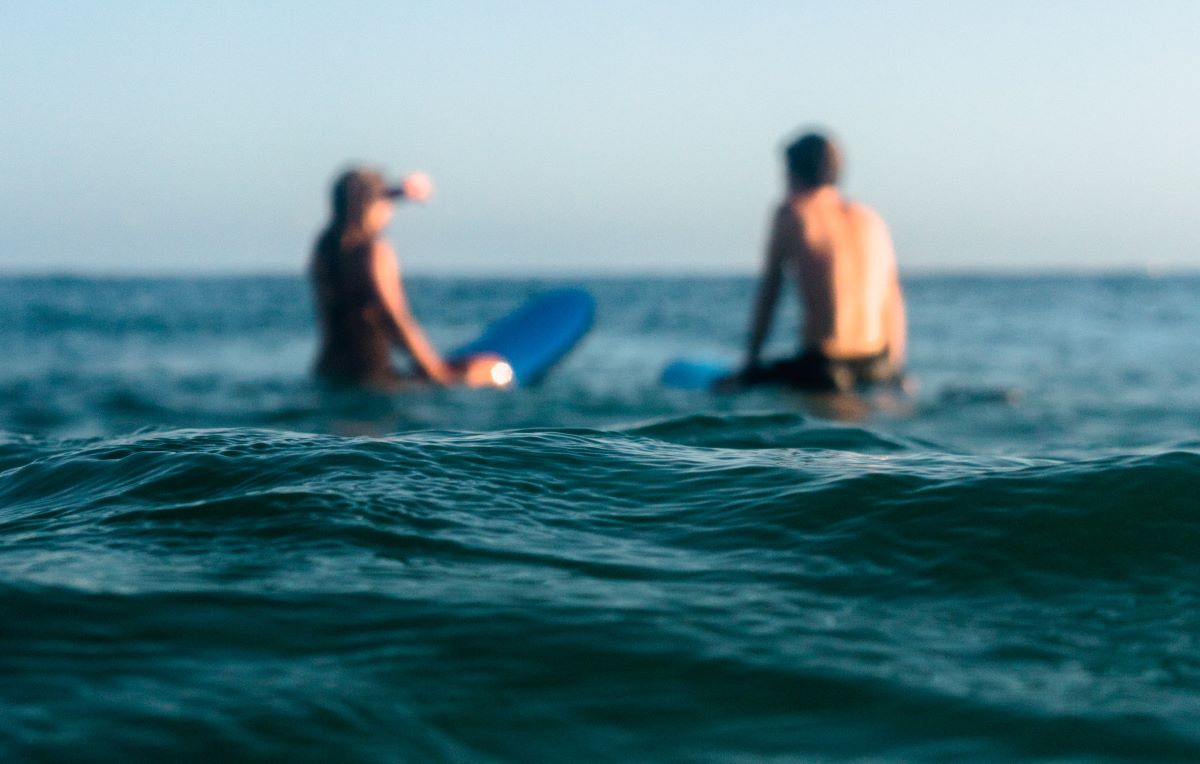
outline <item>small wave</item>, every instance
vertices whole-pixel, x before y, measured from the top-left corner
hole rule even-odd
[[[1200,455],[1190,451],[1116,455],[1079,460],[1025,459],[932,453],[853,428],[834,428],[791,417],[687,418],[613,431],[533,430],[483,434],[424,432],[373,440],[241,430],[173,431],[53,448],[24,438],[5,445],[0,530],[29,534],[30,543],[60,547],[67,530],[121,543],[150,535],[202,544],[211,539],[302,544],[332,541],[380,554],[391,534],[395,555],[429,541],[422,555],[463,554],[578,569],[586,565],[614,576],[670,577],[705,572],[806,578],[808,583],[892,593],[1030,586],[1169,575],[1200,564],[1200,511],[1190,497],[1200,481]],[[748,434],[752,425],[774,424],[783,434],[753,438]]]
[[[709,413],[667,418],[622,430],[627,433],[670,442],[700,447],[744,449],[795,448],[818,448],[849,451],[884,452],[902,451],[912,447],[912,443],[863,428],[831,424],[826,421],[794,413],[730,414],[713,414]]]

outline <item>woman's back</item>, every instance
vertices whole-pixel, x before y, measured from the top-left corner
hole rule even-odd
[[[315,369],[319,375],[333,381],[358,383],[386,381],[395,377],[389,350],[391,337],[388,329],[387,316],[373,281],[370,267],[372,242],[343,252],[327,234],[317,244],[310,270],[321,327],[321,345]]]

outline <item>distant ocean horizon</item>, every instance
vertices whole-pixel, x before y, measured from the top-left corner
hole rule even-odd
[[[1153,278],[1189,277],[1200,276],[1200,264],[1150,260],[1117,264],[1085,265],[1054,265],[1037,267],[990,264],[967,266],[900,264],[902,277],[929,278],[985,277],[1018,278],[1148,277]],[[494,267],[439,269],[422,268],[419,264],[404,267],[406,277],[433,279],[545,279],[568,280],[663,278],[753,278],[758,274],[756,267],[682,269],[677,267],[634,269],[545,268],[527,267],[501,268]],[[157,279],[222,278],[283,278],[303,275],[307,261],[300,257],[294,267],[248,268],[187,268],[176,266],[161,268],[139,266],[126,268],[47,268],[36,266],[0,266],[0,278]]]
[[[539,387],[506,391],[429,388],[396,395],[325,390],[309,375],[316,341],[308,286],[300,271],[263,275],[0,275],[0,696],[0,759],[466,761],[1200,760],[1200,272],[904,273],[915,391],[826,398],[766,390],[732,396],[664,389],[657,378],[667,361],[684,356],[739,360],[754,286],[753,275],[413,275],[405,281],[414,312],[438,347],[453,347],[540,291],[565,285],[586,287],[598,301],[594,330]],[[798,310],[787,299],[769,353],[794,353]]]

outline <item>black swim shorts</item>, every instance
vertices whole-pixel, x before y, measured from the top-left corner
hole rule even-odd
[[[863,386],[896,382],[901,376],[888,360],[886,351],[874,355],[854,358],[834,359],[817,350],[809,349],[791,358],[769,362],[749,370],[743,376],[743,381],[750,385],[767,384],[821,392],[846,392]]]

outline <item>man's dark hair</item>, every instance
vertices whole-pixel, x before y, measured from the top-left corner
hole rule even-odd
[[[805,134],[788,145],[785,150],[786,163],[792,189],[816,188],[820,186],[837,183],[841,165],[841,157],[836,145],[826,136],[815,132]]]

